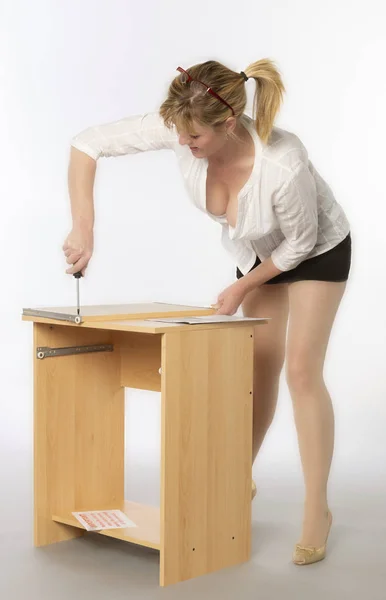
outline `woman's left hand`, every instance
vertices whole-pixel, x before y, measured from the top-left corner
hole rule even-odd
[[[238,281],[233,284],[222,291],[218,297],[217,302],[214,306],[217,310],[217,314],[228,315],[232,315],[236,313],[239,307],[243,301],[246,295],[246,291],[239,281]]]

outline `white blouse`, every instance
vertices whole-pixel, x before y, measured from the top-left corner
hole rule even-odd
[[[318,173],[309,159],[306,149],[296,134],[274,127],[267,146],[262,143],[249,116],[243,115],[242,122],[251,135],[255,145],[255,159],[252,173],[238,195],[237,217],[235,227],[228,225],[225,215],[215,216],[206,210],[206,182],[208,159],[193,156],[187,145],[180,145],[177,130],[167,128],[158,113],[147,113],[88,128],[72,138],[71,145],[95,159],[165,149],[174,151],[189,196],[197,208],[203,211],[222,226],[222,242],[243,274],[247,273],[254,263],[257,255],[262,261],[270,256],[276,268],[282,271],[293,269],[304,260],[322,254],[339,244],[350,232],[350,225],[342,208],[337,202],[329,186]]]

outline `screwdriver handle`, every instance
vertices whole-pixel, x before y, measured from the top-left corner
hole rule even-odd
[[[77,272],[72,275],[77,279],[81,278],[82,276],[82,275],[81,271]]]

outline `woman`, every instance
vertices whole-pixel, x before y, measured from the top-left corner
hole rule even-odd
[[[175,152],[189,195],[197,207],[221,225],[223,242],[237,265],[237,280],[218,296],[218,314],[234,314],[240,305],[246,317],[271,317],[269,324],[260,329],[255,339],[253,460],[254,461],[273,418],[277,401],[279,378],[286,357],[286,376],[292,400],[305,484],[304,520],[300,542],[295,545],[293,560],[295,564],[309,564],[325,558],[326,543],[332,520],[327,499],[327,487],[334,442],[334,415],[331,400],[323,379],[324,360],[332,327],[349,275],[351,256],[351,240],[348,220],[329,187],[314,168],[301,141],[293,133],[274,127],[274,121],[281,104],[284,88],[279,72],[270,60],[261,60],[250,65],[245,72],[237,73],[213,60],[196,65],[186,71],[180,67],[159,112],[124,119],[85,130],[73,139],[69,169],[69,183],[73,228],[63,247],[69,267],[67,273],[84,272],[93,253],[93,187],[98,158],[169,148]],[[245,83],[251,77],[256,83],[253,120],[245,114],[246,98]]]

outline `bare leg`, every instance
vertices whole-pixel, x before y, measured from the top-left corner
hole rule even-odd
[[[277,284],[273,285],[264,285],[248,293],[242,305],[244,315],[251,317],[272,317],[268,324],[257,326],[255,332],[254,363],[253,418],[253,463],[256,457],[274,417],[277,401],[279,385],[279,379],[284,363],[286,334],[288,318],[288,284]]]
[[[332,326],[347,284],[315,281],[301,281],[289,285],[290,319],[288,333],[286,374],[293,404],[294,416],[305,483],[305,498],[303,528],[300,545],[320,547],[324,544],[328,529],[328,521],[326,512],[328,507],[327,487],[334,446],[334,415],[331,399],[323,378],[324,363]]]

